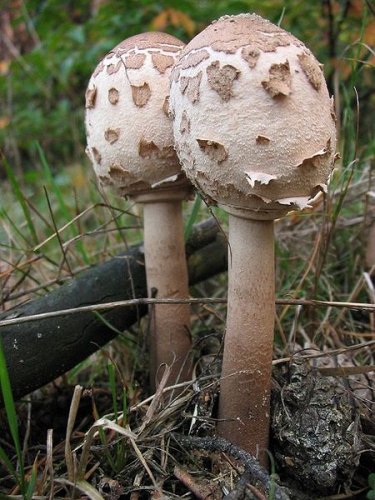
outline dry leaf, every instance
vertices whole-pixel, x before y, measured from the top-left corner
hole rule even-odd
[[[159,13],[152,21],[151,24],[152,29],[162,31],[166,29],[170,25],[177,27],[182,27],[186,32],[190,36],[194,36],[196,29],[196,24],[188,15],[181,11],[176,9],[171,8],[167,8]]]
[[[10,121],[9,117],[5,116],[1,116],[3,117],[0,117],[0,129],[6,128],[10,122]]]

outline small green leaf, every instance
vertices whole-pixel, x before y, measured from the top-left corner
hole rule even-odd
[[[37,475],[37,459],[35,459],[32,470],[31,477],[29,481],[25,497],[28,500],[32,500],[36,485]]]
[[[118,407],[117,403],[116,382],[116,377],[115,368],[113,364],[109,363],[107,368],[108,370],[109,381],[111,390],[112,397],[113,411],[115,415],[115,420],[117,424]]]
[[[0,386],[8,423],[14,444],[19,465],[19,478],[22,493],[24,490],[24,469],[22,453],[18,430],[17,416],[13,396],[3,348],[1,338],[0,336]],[[4,460],[4,453],[0,454],[0,459]]]

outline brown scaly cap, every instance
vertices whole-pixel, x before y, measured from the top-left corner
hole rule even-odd
[[[177,151],[184,170],[192,182],[206,195],[208,200],[224,205],[231,211],[255,218],[275,219],[292,210],[309,206],[320,192],[325,191],[335,158],[336,138],[335,118],[321,66],[304,44],[288,32],[254,14],[245,14],[236,16],[224,16],[210,25],[184,48],[171,76],[170,108],[174,123],[174,133]]]
[[[130,37],[113,48],[98,65],[91,78],[86,93],[86,111],[87,153],[92,163],[100,183],[105,186],[111,186],[121,195],[132,195],[144,192],[159,190],[182,183],[187,184],[186,178],[182,172],[173,145],[172,125],[166,110],[169,94],[169,77],[172,68],[184,43],[167,33],[149,32]]]

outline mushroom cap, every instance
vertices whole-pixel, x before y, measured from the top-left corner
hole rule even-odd
[[[156,32],[149,32],[128,38],[111,50],[98,65],[92,75],[86,91],[86,112],[87,152],[100,183],[104,186],[112,186],[119,195],[134,195],[151,191],[154,186],[156,190],[188,183],[179,163],[173,144],[172,124],[168,114],[169,80],[171,69],[184,45],[180,40],[168,34]]]
[[[203,192],[209,202],[222,204],[228,211],[246,217],[265,219],[275,219],[292,210],[309,206],[317,195],[325,189],[334,164],[336,141],[336,129],[333,99],[329,96],[321,66],[304,44],[289,33],[255,14],[242,14],[235,16],[225,16],[214,22],[192,40],[181,52],[180,57],[171,74],[170,104],[176,148],[184,170],[195,186]]]

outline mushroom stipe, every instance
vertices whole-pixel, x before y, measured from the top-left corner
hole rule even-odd
[[[86,112],[87,152],[101,185],[110,187],[122,196],[128,196],[144,206],[144,219],[145,264],[149,297],[185,299],[189,297],[188,278],[183,237],[182,201],[192,196],[192,188],[182,171],[173,146],[172,124],[165,110],[169,95],[169,77],[171,69],[183,46],[182,42],[168,34],[152,32],[137,35],[125,40],[108,53],[100,63],[91,77],[86,94]],[[171,366],[170,384],[190,378],[190,308],[186,303],[168,307],[157,305],[150,307],[151,322],[149,343],[151,358],[150,380],[153,391],[162,376],[163,364]]]
[[[229,214],[228,307],[220,394],[218,431],[222,436],[260,458],[266,464],[269,438],[269,415],[274,325],[274,247],[273,220],[286,215],[289,211],[311,206],[326,191],[335,158],[336,132],[333,102],[329,95],[320,64],[302,42],[289,33],[256,15],[243,14],[236,16],[224,16],[196,36],[181,52],[171,76],[170,104],[177,152],[186,175],[210,202],[221,205]]]

